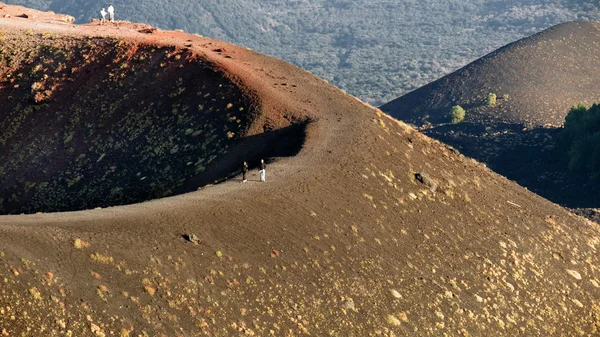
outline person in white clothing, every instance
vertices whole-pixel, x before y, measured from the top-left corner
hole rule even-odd
[[[261,159],[260,169],[259,170],[260,178],[260,182],[265,182],[265,177],[266,173],[265,172],[266,168],[266,164],[265,164],[263,159]]]
[[[101,16],[100,23],[101,25],[105,23],[106,21],[106,15],[107,13],[103,7],[102,10],[100,12]]]
[[[114,22],[114,8],[112,4],[109,4],[108,9],[109,18],[110,22]]]

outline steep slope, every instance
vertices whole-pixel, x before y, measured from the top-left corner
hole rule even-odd
[[[44,32],[74,38],[103,35],[126,43],[181,48],[187,44],[191,54],[212,64],[256,98],[258,108],[245,138],[276,135],[265,147],[284,142],[276,132],[306,120],[302,149],[295,156],[277,159],[267,167],[267,182],[259,184],[253,171],[247,184],[232,180],[182,195],[127,206],[77,212],[0,217],[0,333],[5,335],[90,336],[227,336],[238,335],[315,336],[418,335],[511,336],[516,334],[554,336],[597,335],[600,324],[599,228],[518,186],[462,155],[347,95],[309,73],[272,58],[221,42],[175,32],[138,33],[133,25],[116,28],[60,25],[48,18],[34,23],[17,18],[0,21],[0,31],[20,32],[24,42]],[[198,245],[185,240],[184,234],[198,235]],[[246,157],[245,147],[236,146],[241,161]]]
[[[451,106],[460,105],[468,110],[465,120],[469,122],[487,122],[524,123],[542,126],[546,124],[561,125],[570,107],[581,102],[590,104],[600,99],[600,87],[596,83],[600,70],[600,47],[597,43],[600,39],[600,23],[580,21],[561,24],[534,35],[510,44],[475,61],[457,71],[388,103],[380,107],[385,111],[402,120],[419,125],[429,122],[434,124],[449,122],[450,118],[449,114]],[[486,107],[486,100],[489,93],[497,93],[500,102],[494,107]],[[500,98],[507,93],[508,99]]]
[[[34,35],[25,44],[20,38],[21,34],[4,33],[3,47],[0,56],[0,74],[4,79],[0,98],[4,103],[0,123],[3,133],[0,139],[0,153],[5,160],[0,165],[1,179],[0,194],[11,197],[2,200],[1,207],[10,213],[74,210],[142,201],[168,195],[224,155],[238,133],[242,135],[252,120],[255,109],[251,99],[229,80],[204,61],[196,59],[189,51],[168,47],[158,48],[104,38],[76,38],[55,36],[51,34]]]
[[[600,88],[596,80],[600,74],[600,22],[570,22],[555,26],[540,33],[508,45],[474,62],[455,72],[382,106],[383,110],[395,117],[422,127],[424,133],[457,148],[465,154],[485,163],[495,171],[553,201],[572,208],[598,207],[600,203],[600,191],[597,185],[589,183],[585,176],[569,172],[556,153],[552,151],[557,133],[571,107],[581,102],[589,104],[600,101]],[[464,121],[458,124],[450,124],[450,110],[453,105],[459,105],[467,111]],[[491,92],[498,96],[496,105],[489,106],[486,99]]]
[[[256,115],[256,103],[250,92],[237,86],[235,82],[213,64],[192,54],[187,47],[161,47],[105,37],[66,37],[48,31],[33,34],[24,41],[21,33],[8,31],[2,34],[2,46],[0,53],[0,99],[3,103],[0,119],[0,154],[5,159],[0,165],[0,210],[5,213],[62,211],[111,206],[148,200],[194,189],[200,184],[206,184],[225,177],[239,167],[234,149],[246,135]],[[254,140],[256,153],[247,160],[297,151],[301,143],[292,139],[287,145],[260,150],[261,141]],[[298,128],[282,132],[291,136]]]

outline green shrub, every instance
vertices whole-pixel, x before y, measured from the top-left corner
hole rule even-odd
[[[508,100],[509,99],[509,95],[507,94],[503,94],[502,99],[504,100]]]
[[[557,140],[555,148],[563,159],[566,160],[569,170],[587,174],[591,180],[600,180],[600,104],[595,104],[588,108],[587,106],[582,103],[572,108],[566,117],[564,127],[557,137]]]
[[[465,111],[461,106],[457,105],[451,108],[451,120],[452,124],[455,124],[459,123],[464,120],[466,112]]]
[[[497,99],[497,95],[494,93],[489,93],[487,99],[487,105],[490,106],[495,106],[496,104]]]

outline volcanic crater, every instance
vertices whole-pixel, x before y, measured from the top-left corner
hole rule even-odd
[[[234,173],[238,163],[228,158],[232,147],[245,136],[256,115],[257,104],[252,95],[208,61],[194,55],[188,49],[130,42],[109,37],[76,37],[28,31],[25,35],[9,32],[2,33],[0,53],[0,101],[4,102],[0,125],[3,132],[0,138],[0,195],[8,197],[0,199],[1,213],[22,213],[77,210],[133,203],[191,190]],[[269,155],[258,150],[255,157]]]
[[[103,189],[96,201],[128,194],[126,181],[148,186],[159,177],[179,183],[160,187],[176,193],[227,177],[224,182],[181,195],[106,209],[44,214],[0,216],[0,335],[5,336],[485,336],[597,336],[600,329],[600,228],[494,173],[476,161],[365,104],[307,72],[282,61],[231,44],[184,33],[162,31],[131,23],[75,25],[49,14],[8,6],[10,19],[0,3],[0,25],[11,62],[3,61],[2,111],[19,125],[2,146],[6,162],[13,162],[13,186],[38,176],[45,169],[58,175],[55,199],[97,207],[86,194],[85,201],[71,202],[93,188]],[[244,185],[235,173],[243,159],[255,166],[261,158],[269,159],[266,183],[259,183],[255,169]],[[25,211],[36,199],[15,192],[11,212]],[[66,54],[65,69],[58,67],[60,59],[41,48],[46,42]],[[74,170],[79,159],[94,171],[89,174]],[[43,161],[33,161],[45,151],[55,151]],[[202,154],[202,144],[216,135],[206,147],[212,154]],[[54,181],[49,173],[38,183]],[[174,170],[189,172],[189,176],[178,176]],[[70,189],[81,191],[59,198]],[[163,194],[147,187],[144,193]]]

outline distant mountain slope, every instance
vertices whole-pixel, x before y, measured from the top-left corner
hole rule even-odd
[[[600,87],[597,80],[600,76],[600,22],[570,22],[555,26],[539,33],[503,47],[440,79],[381,106],[381,109],[402,120],[419,125],[429,122],[434,124],[448,122],[450,109],[454,105],[460,105],[467,109],[466,122],[480,122],[495,121],[541,125],[548,124],[561,125],[570,108],[580,102],[591,103],[600,100]],[[488,93],[497,93],[499,103],[494,107],[485,106]],[[504,94],[508,94],[508,99],[501,99]]]
[[[100,178],[120,174],[125,178],[137,178],[136,155],[151,145],[160,159],[143,166],[156,172],[187,170],[192,164],[180,152],[186,150],[202,156],[202,143],[213,129],[220,143],[236,166],[222,170],[231,179],[186,194],[124,206],[61,213],[0,216],[0,336],[130,337],[135,336],[388,336],[597,336],[600,328],[600,228],[487,169],[483,165],[426,136],[305,71],[277,59],[224,42],[178,32],[154,30],[139,24],[106,25],[72,25],[53,15],[12,7],[0,9],[0,33],[7,46],[21,43],[22,49],[10,47],[10,54],[23,62],[2,61],[2,70],[9,64],[20,68],[0,89],[29,109],[40,88],[30,77],[39,75],[48,87],[80,90],[84,95],[61,96],[65,110],[37,110],[44,119],[19,127],[19,110],[0,104],[0,116],[12,115],[21,142],[37,141],[35,149],[7,153],[1,160],[14,162],[49,150],[93,159],[91,167],[107,168],[94,149],[82,147],[87,136],[110,145],[112,159],[121,170],[91,172],[70,187],[95,178],[106,192],[120,183]],[[222,137],[232,130],[226,102],[235,99],[235,108],[253,101],[254,113],[241,123],[245,128],[235,142]],[[36,173],[52,167],[61,159],[50,155],[44,166],[33,163],[20,168]],[[234,170],[247,159],[252,167],[244,184]],[[202,128],[198,143],[185,137],[188,123]],[[267,159],[266,182],[259,182],[256,167],[263,155]],[[97,102],[88,85],[119,99]],[[97,129],[106,107],[111,107],[115,121]],[[300,144],[291,142],[284,131],[300,126]],[[284,157],[270,150],[293,144],[297,151]],[[153,147],[155,138],[177,141],[178,151],[172,146]],[[121,157],[113,148],[129,148]],[[73,126],[79,133],[65,139]],[[40,74],[57,64],[57,71]],[[166,105],[179,102],[177,111]],[[28,18],[16,17],[26,10]]]
[[[495,171],[553,201],[572,208],[600,207],[600,195],[599,186],[589,182],[585,176],[570,172],[553,150],[556,135],[571,107],[581,102],[589,104],[600,101],[600,22],[569,22],[552,27],[542,32],[510,44],[479,59],[455,72],[386,104],[380,108],[395,117],[422,127],[424,133],[457,148],[465,154],[486,163]],[[453,105],[460,105],[467,111],[464,121],[458,124],[450,124],[450,110]],[[488,106],[487,99],[489,92],[497,95],[496,106]]]
[[[242,0],[154,0],[134,1],[114,0],[117,19],[147,23],[163,29],[178,29],[238,44],[285,60],[307,70],[369,103],[379,105],[430,82],[507,43],[565,21],[583,19],[600,19],[600,10],[597,4],[587,0],[476,0],[431,0],[409,1],[369,0]],[[98,18],[100,9],[107,6],[108,2],[73,0],[4,0],[9,3],[69,14],[75,17],[77,23],[87,23],[92,18]]]

